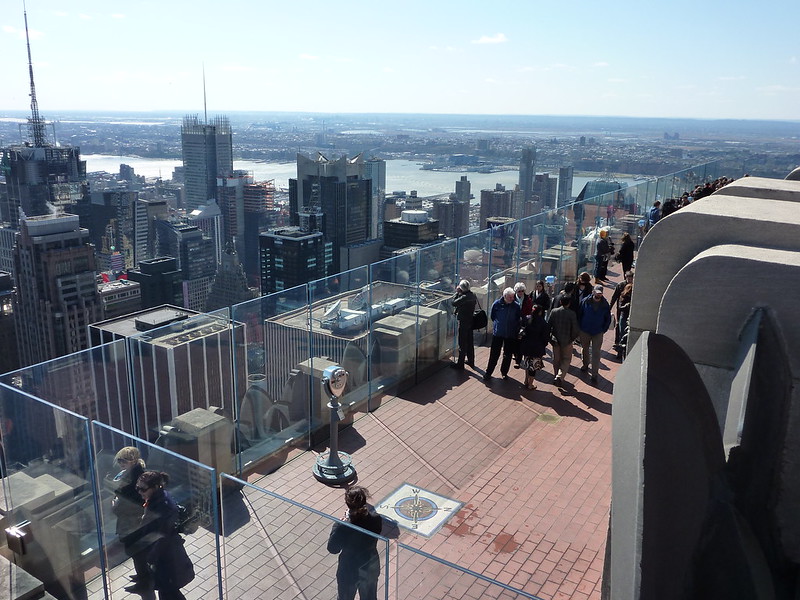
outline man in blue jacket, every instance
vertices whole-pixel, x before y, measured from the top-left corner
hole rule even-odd
[[[611,322],[611,311],[609,303],[603,296],[604,289],[602,285],[596,285],[591,296],[587,296],[581,303],[578,317],[580,332],[580,339],[582,347],[582,364],[581,371],[586,372],[589,366],[590,348],[591,346],[591,383],[597,383],[600,361],[603,336],[610,326]]]
[[[521,312],[520,306],[517,302],[514,290],[508,286],[503,292],[502,298],[498,299],[493,303],[489,316],[493,323],[493,335],[488,364],[483,378],[486,382],[491,379],[492,374],[500,356],[501,350],[503,351],[503,358],[500,369],[501,374],[504,379],[508,379],[508,374],[519,333]]]

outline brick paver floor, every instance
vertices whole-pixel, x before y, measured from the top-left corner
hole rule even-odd
[[[546,599],[598,599],[600,594],[611,492],[611,410],[613,382],[619,364],[611,350],[613,331],[606,333],[599,384],[591,386],[588,375],[580,372],[578,349],[564,390],[555,388],[550,360],[538,377],[536,391],[522,387],[523,371],[512,369],[508,381],[496,377],[487,384],[481,378],[488,356],[488,348],[477,349],[478,371],[445,369],[361,418],[340,434],[341,449],[352,453],[360,484],[369,488],[375,503],[406,482],[464,503],[461,509],[429,539],[401,529],[390,534],[401,542]],[[329,597],[336,557],[324,555],[330,523],[325,517],[286,508],[284,517],[276,518],[276,501],[247,491],[243,498],[250,515],[237,543],[235,527],[226,538],[224,548],[229,597],[293,597],[302,588],[305,596]],[[342,490],[325,486],[310,476],[316,453],[305,453],[269,475],[250,478],[252,483],[330,515],[341,516],[343,509]],[[251,574],[253,559],[274,553],[286,559],[302,549],[306,552],[290,560],[308,560],[302,565],[281,564],[282,572]],[[407,593],[405,597],[461,597],[455,575],[447,593],[439,594],[430,589]],[[402,586],[411,587],[415,575],[400,556],[397,574]],[[329,575],[315,585],[297,580],[298,574],[310,570]],[[246,541],[256,521],[264,534],[256,540]],[[607,284],[606,299],[610,299],[613,284]]]

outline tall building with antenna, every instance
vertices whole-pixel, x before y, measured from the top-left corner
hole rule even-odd
[[[232,135],[228,118],[223,116],[214,118],[210,124],[206,119],[202,123],[196,114],[184,117],[181,132],[181,138],[185,185],[185,207],[188,212],[207,205],[209,200],[217,198],[217,177],[230,177],[233,170],[232,145]]]
[[[22,215],[33,216],[68,212],[80,215],[84,225],[87,218],[90,201],[85,161],[80,160],[80,148],[53,144],[49,141],[46,134],[46,123],[39,112],[34,79],[26,12],[25,22],[30,84],[31,114],[28,120],[28,138],[20,143],[2,149],[2,171],[6,178],[7,193],[0,204],[0,219],[8,223],[11,228],[19,230],[19,220]]]

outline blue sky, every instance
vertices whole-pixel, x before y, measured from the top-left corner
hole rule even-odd
[[[27,6],[39,106],[43,115],[59,110],[202,111],[202,70],[205,63],[209,111],[258,110],[270,111],[464,113],[767,119],[800,119],[800,45],[797,41],[800,1],[779,0],[758,4],[741,0],[637,1],[545,3],[533,0],[387,1],[233,0],[222,2],[171,0],[74,0],[29,0]],[[4,62],[0,110],[27,110],[29,103],[22,0],[4,0],[0,21],[0,54]]]

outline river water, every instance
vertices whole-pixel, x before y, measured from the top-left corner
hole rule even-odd
[[[463,174],[469,178],[473,195],[479,199],[481,189],[493,189],[498,182],[511,190],[518,181],[519,175],[517,169],[492,173],[460,172],[447,172],[420,170],[420,162],[398,159],[386,160],[386,192],[416,190],[419,196],[423,197],[455,192],[455,183]],[[173,159],[155,159],[97,154],[82,155],[87,164],[87,172],[106,171],[110,173],[118,173],[121,162],[134,168],[136,174],[151,177],[171,178],[173,169],[182,165],[182,161]],[[257,181],[274,179],[276,187],[287,189],[289,178],[296,177],[296,163],[270,163],[258,161],[239,160],[234,162],[234,169],[251,171]],[[572,195],[576,197],[586,182],[597,177],[575,175],[573,182]],[[617,180],[630,185],[634,183],[634,179],[621,177]]]

